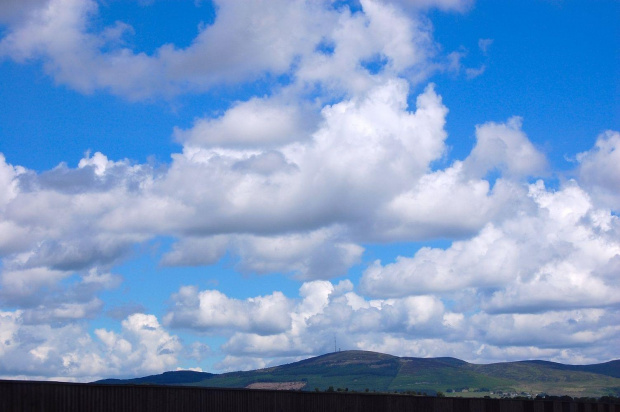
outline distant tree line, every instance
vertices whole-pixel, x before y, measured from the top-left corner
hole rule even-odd
[[[603,396],[598,398],[594,397],[573,397],[566,395],[550,395],[543,393],[537,395],[535,398],[519,395],[510,398],[516,400],[545,400],[552,401],[575,402],[620,404],[620,397],[609,395]],[[400,391],[396,390],[392,391],[381,391],[366,389],[362,391],[357,391],[353,389],[330,386],[323,390],[317,387],[315,388],[315,392],[363,393],[386,394],[393,394],[415,396],[428,396],[445,397],[444,393],[440,391],[428,393],[429,392],[413,391],[414,390]],[[489,392],[490,390],[486,388],[480,388],[471,392]],[[455,393],[459,389],[447,389],[446,393]],[[489,399],[489,396],[484,396],[484,398]]]
[[[434,392],[429,395],[427,392],[415,391],[411,390],[403,391],[393,390],[395,391],[383,391],[371,390],[368,388],[366,388],[362,391],[357,391],[353,389],[346,388],[334,388],[333,386],[329,386],[329,387],[323,390],[317,387],[315,388],[315,392],[338,392],[363,393],[386,394],[394,394],[414,396],[434,396],[441,397],[446,396],[441,392]]]

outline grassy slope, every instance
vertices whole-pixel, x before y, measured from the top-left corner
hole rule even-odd
[[[579,371],[605,375],[620,378],[620,360],[616,360],[604,363],[591,365],[566,365],[558,363],[538,360],[534,360],[532,361],[522,361],[525,363],[529,363],[543,365],[553,369],[564,370]]]
[[[523,391],[531,393],[545,392],[551,394],[565,394],[573,396],[598,396],[610,394],[620,394],[620,379],[615,377],[596,373],[587,372],[587,370],[600,370],[604,372],[604,368],[597,369],[595,364],[593,368],[581,368],[570,365],[550,364],[551,362],[525,361],[523,362],[502,363],[487,365],[469,365],[469,368],[486,376],[512,381],[515,389],[519,392]],[[614,374],[618,371],[610,370],[609,374]]]
[[[432,391],[441,391],[445,392],[447,389],[468,388],[509,388],[513,382],[502,378],[486,376],[468,368],[469,364],[455,359],[450,361],[440,358],[436,360],[431,359],[402,358],[402,366],[400,371],[390,388],[392,390],[412,390],[425,392]]]

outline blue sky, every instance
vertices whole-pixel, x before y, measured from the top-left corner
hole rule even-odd
[[[472,362],[542,359],[579,364],[617,359],[620,340],[620,101],[618,1],[365,0],[358,2],[302,1],[249,2],[245,1],[8,0],[0,6],[0,377],[88,381],[102,377],[138,376],[186,367],[218,372],[278,364],[329,352],[335,335],[342,349],[373,350],[403,356],[453,356]]]

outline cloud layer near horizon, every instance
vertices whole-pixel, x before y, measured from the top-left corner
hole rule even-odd
[[[336,332],[343,346],[413,356],[452,356],[479,362],[528,358],[542,358],[575,363],[604,361],[619,355],[608,342],[619,342],[620,273],[620,161],[620,133],[611,130],[599,135],[591,150],[576,155],[576,169],[554,189],[538,179],[551,175],[545,154],[529,140],[518,117],[477,125],[473,150],[463,159],[449,159],[445,125],[448,109],[431,82],[409,107],[410,89],[436,70],[451,70],[438,51],[421,8],[465,10],[470,1],[362,1],[359,13],[324,2],[286,1],[265,7],[245,2],[221,2],[215,22],[203,28],[187,49],[162,44],[151,56],[122,46],[122,38],[131,28],[120,22],[99,32],[90,32],[88,24],[100,7],[93,1],[54,0],[6,3],[0,10],[0,21],[8,28],[0,43],[0,56],[21,62],[38,60],[53,79],[80,92],[106,91],[132,100],[160,98],[253,80],[262,76],[287,74],[294,80],[273,86],[273,93],[236,102],[218,117],[198,118],[190,128],[176,128],[170,135],[184,146],[166,165],[140,164],[124,159],[111,160],[101,152],[86,155],[74,169],[64,163],[40,173],[13,164],[0,154],[0,375],[74,379],[153,373],[176,367],[180,359],[195,359],[213,350],[198,342],[203,335],[223,337],[221,369],[249,368],[324,352]],[[228,254],[235,257],[237,271],[247,274],[285,273],[300,282],[298,297],[277,292],[240,299],[182,284],[161,319],[147,313],[127,313],[117,332],[102,327],[89,332],[88,321],[102,315],[102,293],[118,288],[124,280],[112,272],[136,247],[161,236],[176,239],[159,263],[168,266],[214,265]],[[358,284],[342,277],[363,258],[366,244],[441,240],[453,240],[447,249],[426,247],[392,262],[375,261],[366,268]],[[194,335],[196,342],[183,342],[175,333]]]

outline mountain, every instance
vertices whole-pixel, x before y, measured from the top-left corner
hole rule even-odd
[[[330,387],[359,391],[412,391],[431,394],[441,391],[460,396],[488,396],[491,392],[516,393],[586,396],[620,395],[620,360],[594,365],[567,365],[539,360],[498,363],[485,365],[473,364],[454,358],[419,358],[401,357],[366,351],[342,351],[328,354],[284,365],[251,371],[216,374],[188,371],[167,372],[162,374],[132,379],[109,379],[96,382],[108,384],[152,384],[242,388],[246,387],[261,388],[302,388],[306,390],[325,390]]]
[[[173,385],[179,385],[190,384],[202,381],[216,375],[210,373],[182,370],[184,371],[171,371],[162,373],[162,374],[130,379],[107,379],[98,381],[95,383],[114,384],[150,384]]]

